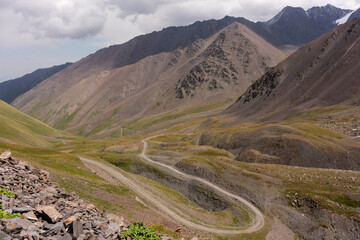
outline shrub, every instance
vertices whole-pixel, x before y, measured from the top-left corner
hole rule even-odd
[[[10,218],[20,217],[22,215],[18,213],[13,213],[5,212],[3,209],[3,207],[0,203],[0,218],[5,218],[9,219]],[[15,197],[16,195],[16,194],[3,188],[0,188],[0,195],[5,195],[9,197]]]
[[[0,195],[5,195],[9,197],[15,197],[16,195],[16,194],[12,192],[7,190],[8,189],[0,188]]]
[[[162,238],[157,234],[156,233],[154,228],[150,227],[145,227],[144,223],[140,222],[137,222],[133,223],[128,226],[128,230],[122,233],[121,234],[121,239],[125,239],[128,237],[129,237],[134,240],[162,240]]]

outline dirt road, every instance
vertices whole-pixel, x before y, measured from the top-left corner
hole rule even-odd
[[[204,179],[186,174],[170,166],[155,161],[146,156],[147,142],[150,138],[146,138],[148,139],[142,140],[144,147],[140,157],[144,160],[155,165],[160,166],[167,171],[177,175],[180,175],[185,178],[195,180],[205,184],[217,192],[232,198],[240,202],[244,206],[252,212],[251,216],[254,216],[251,225],[245,229],[244,228],[224,227],[220,228],[215,226],[202,225],[190,221],[172,209],[171,208],[171,203],[167,202],[163,199],[153,196],[150,191],[147,190],[135,181],[125,174],[127,173],[109,164],[80,157],[81,160],[91,169],[96,172],[103,171],[115,178],[132,190],[141,198],[149,202],[159,211],[176,221],[192,228],[221,235],[228,234],[237,234],[254,232],[260,230],[264,225],[264,216],[255,206],[246,200],[219,187]]]

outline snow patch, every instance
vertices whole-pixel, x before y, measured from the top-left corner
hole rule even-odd
[[[352,13],[356,12],[354,11],[351,12],[347,14],[343,17],[335,21],[335,23],[339,25],[340,24],[342,24],[346,23]]]

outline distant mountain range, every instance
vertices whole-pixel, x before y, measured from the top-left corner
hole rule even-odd
[[[16,98],[22,94],[28,91],[46,79],[50,77],[60,71],[71,65],[73,63],[66,63],[61,65],[55,66],[49,68],[39,69],[33,72],[12,80],[5,81],[0,83],[0,99],[8,103],[10,103]]]
[[[107,134],[106,131],[115,131],[135,119],[197,103],[208,103],[232,101],[272,66],[273,67],[286,57],[290,45],[300,46],[320,36],[338,25],[337,21],[357,13],[350,10],[337,8],[331,5],[304,10],[300,8],[286,7],[272,19],[267,22],[252,22],[243,18],[226,17],[220,20],[209,20],[182,27],[169,27],[161,31],[139,36],[125,43],[102,49],[77,62],[42,82],[25,90],[23,95],[13,94],[8,101],[21,110],[57,128],[70,130],[82,135]]]
[[[347,9],[340,9],[329,4],[322,7],[314,7],[307,10],[297,7],[286,7],[278,14],[270,20],[261,24],[277,39],[280,44],[302,45],[318,37],[332,29],[338,25],[337,20],[342,18],[352,11]]]

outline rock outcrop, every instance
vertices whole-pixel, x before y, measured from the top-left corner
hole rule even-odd
[[[13,199],[5,195],[1,195],[1,204],[5,212],[20,213],[21,217],[9,219],[0,219],[0,239],[11,239],[15,238],[20,239],[117,239],[122,231],[126,230],[125,223],[123,219],[115,215],[98,210],[94,205],[86,202],[79,198],[68,193],[56,184],[49,181],[49,173],[32,166],[25,162],[13,159],[10,152],[5,152],[0,157],[0,187],[13,192],[17,195]]]

